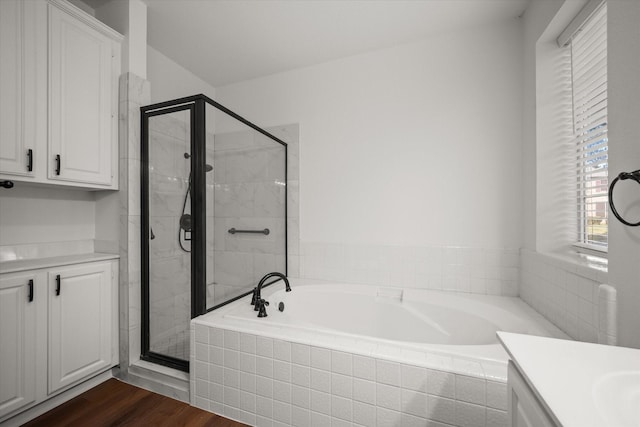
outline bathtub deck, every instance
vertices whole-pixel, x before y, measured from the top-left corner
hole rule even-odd
[[[111,379],[74,398],[24,425],[23,427],[84,426],[96,427],[101,426],[180,426],[197,427],[201,426],[220,427],[241,427],[245,425],[199,409],[182,402],[127,384],[115,379]]]

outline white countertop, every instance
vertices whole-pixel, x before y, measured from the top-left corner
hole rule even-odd
[[[509,333],[498,332],[498,336],[511,358],[552,418],[560,426],[567,427],[640,426],[640,350],[627,348]]]
[[[16,260],[0,262],[0,273],[8,273],[24,271],[59,266],[88,262],[118,259],[120,255],[94,252],[89,253],[41,258]]]

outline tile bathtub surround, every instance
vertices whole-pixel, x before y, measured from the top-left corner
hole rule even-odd
[[[517,296],[519,283],[519,249],[499,248],[479,248],[444,246],[438,247],[417,247],[378,245],[355,245],[300,242],[300,277],[315,279],[341,281],[352,283],[440,290],[447,290],[480,294],[511,296]]]
[[[368,426],[481,426],[494,427],[507,426],[507,399],[506,378],[501,374],[464,375],[430,367],[412,365],[315,346],[193,324],[191,405],[252,425],[261,426],[357,425]]]
[[[521,250],[522,272],[520,295],[522,299],[570,336],[577,340],[591,342],[611,343],[615,338],[615,301],[615,292],[599,291],[601,283],[607,283],[606,267],[602,265],[582,265],[565,259],[526,250]],[[600,314],[599,305],[604,308]],[[599,302],[602,297],[603,303]]]

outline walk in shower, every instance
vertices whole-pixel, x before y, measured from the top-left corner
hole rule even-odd
[[[188,371],[190,319],[248,294],[264,274],[275,271],[287,274],[287,186],[287,144],[278,138],[203,95],[189,97],[142,107],[142,186],[141,191],[142,221],[142,359]]]

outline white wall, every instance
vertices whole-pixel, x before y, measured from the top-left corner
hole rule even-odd
[[[610,0],[608,4],[608,60],[609,176],[613,177],[624,171],[628,172],[640,169],[640,132],[638,126],[640,118],[640,28],[640,1]],[[609,224],[609,281],[618,291],[618,336],[620,345],[640,348],[640,227],[627,227],[612,218]],[[640,220],[640,189],[638,185],[629,181],[616,187],[615,198],[617,209],[627,218],[635,222]]]
[[[608,56],[609,174],[611,178],[623,171],[631,171],[640,168],[640,147],[637,123],[640,116],[640,86],[637,79],[640,74],[640,27],[636,24],[640,19],[640,1],[608,0]],[[551,248],[544,242],[549,238],[540,234],[551,231],[539,211],[545,204],[539,200],[545,189],[539,175],[545,171],[539,163],[541,158],[539,150],[544,148],[539,122],[545,117],[540,106],[540,96],[544,96],[545,88],[540,86],[553,84],[550,80],[540,76],[541,67],[536,67],[536,56],[545,52],[541,37],[557,20],[564,20],[566,24],[585,2],[558,1],[554,2],[531,2],[524,15],[525,89],[523,117],[524,162],[524,247],[533,251],[544,251]],[[570,307],[570,270],[590,277],[600,283],[608,283],[616,288],[618,295],[618,345],[640,348],[640,336],[638,332],[640,305],[640,229],[625,227],[611,216],[609,230],[608,273],[573,264],[566,268],[555,268],[556,272],[540,271],[541,276],[553,274],[553,283],[559,291],[556,295],[545,296],[546,301],[531,299],[526,295],[535,295],[542,283],[538,281],[522,280],[521,295],[542,313],[554,313],[552,320],[559,326],[577,324],[575,310]],[[616,189],[615,198],[617,207],[631,219],[640,219],[640,207],[637,184],[629,183]],[[596,310],[580,308],[580,317],[592,317],[597,320],[602,314]],[[588,299],[591,288],[580,283],[572,289]],[[574,337],[581,339],[593,338],[593,333],[587,330],[579,331],[575,328]],[[564,264],[551,256],[545,255],[539,259],[552,264]],[[539,255],[525,250],[522,258],[524,263]]]
[[[156,103],[201,93],[213,98],[215,97],[215,88],[196,76],[186,69],[150,46],[147,46],[147,79],[150,83],[151,87],[151,102]]]
[[[518,20],[499,25],[440,35],[418,43],[391,48],[215,89],[218,101],[261,126],[300,122],[300,187],[301,241],[355,244],[428,245],[454,245],[476,247],[521,247],[521,134],[522,76],[521,31]]]
[[[95,239],[95,208],[94,195],[90,192],[78,190],[68,190],[52,188],[29,187],[17,182],[15,187],[10,190],[3,190],[0,200],[0,246],[23,244],[58,242]]]

